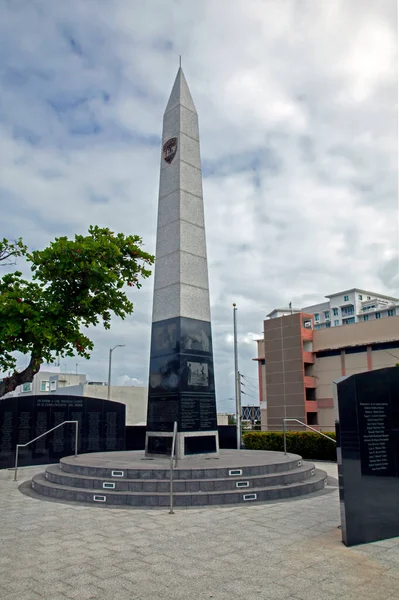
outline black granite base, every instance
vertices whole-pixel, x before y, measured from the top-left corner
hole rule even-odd
[[[393,367],[350,376],[337,383],[337,390],[339,421],[336,426],[337,432],[337,448],[342,530],[342,539],[347,546],[376,541],[399,536],[399,367]]]
[[[179,433],[217,431],[217,421],[212,344],[211,326],[209,322],[179,317],[159,322],[153,323],[152,328],[147,425],[147,432],[173,432],[173,423],[177,421]],[[215,440],[187,442],[187,454],[211,452],[217,452]],[[155,446],[158,442],[154,441],[147,448],[147,454],[155,453]],[[204,450],[207,444],[210,450]],[[164,445],[160,441],[159,448]]]
[[[298,455],[259,451],[224,450],[212,460],[197,454],[178,463],[173,472],[174,506],[179,507],[249,503],[292,498],[323,490],[327,482],[326,474],[316,469],[313,464],[303,461]],[[145,459],[143,452],[122,452],[118,453],[101,453],[61,459],[60,464],[47,467],[45,473],[34,476],[32,486],[35,497],[65,502],[76,502],[102,507],[169,507],[170,497],[170,463],[161,458]]]

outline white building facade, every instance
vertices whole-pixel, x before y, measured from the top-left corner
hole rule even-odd
[[[276,309],[267,315],[268,318],[277,318],[282,316],[300,312],[311,314],[314,316],[314,329],[320,329],[334,327],[399,315],[399,299],[394,297],[354,288],[326,296],[327,301],[298,309],[284,308]]]

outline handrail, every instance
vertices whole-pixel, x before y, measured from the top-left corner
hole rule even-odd
[[[30,441],[25,444],[17,444],[16,449],[15,466],[14,481],[18,481],[17,480],[18,460],[19,448],[25,447],[58,428],[65,424],[70,424],[75,423],[75,457],[77,456],[78,448],[78,421],[75,420],[71,421],[67,420],[59,424]]]
[[[173,435],[172,442],[172,446],[170,458],[170,509],[169,514],[174,514],[173,507],[173,461],[175,453],[176,444],[177,430],[177,422],[174,422]]]
[[[336,440],[335,440],[321,432],[316,429],[313,428],[299,420],[294,418],[284,418],[283,421],[284,446],[284,454],[287,454],[286,449],[286,422],[289,421],[294,421],[315,432],[331,441],[336,444]]]

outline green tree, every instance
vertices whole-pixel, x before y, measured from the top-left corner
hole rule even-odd
[[[56,356],[81,356],[89,359],[93,344],[87,335],[87,327],[101,324],[109,330],[112,313],[123,319],[133,312],[133,305],[126,295],[125,286],[141,288],[141,280],[151,274],[149,267],[154,261],[154,257],[142,250],[142,238],[136,235],[115,234],[107,228],[90,226],[88,235],[75,235],[74,240],[63,237],[57,238],[44,250],[29,252],[21,239],[11,242],[5,239],[0,242],[0,261],[10,261],[11,257],[25,256],[33,274],[31,282],[23,279],[21,272],[7,273],[0,278],[0,372],[12,372],[0,382],[0,397],[26,382],[31,382],[43,362],[53,362]],[[30,357],[28,366],[19,373],[16,369],[15,352],[20,352]]]

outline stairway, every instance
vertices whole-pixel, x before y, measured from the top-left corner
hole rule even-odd
[[[315,468],[312,463],[304,461],[297,455],[273,452],[240,450],[221,450],[219,459],[203,459],[196,457],[180,461],[173,472],[174,506],[179,507],[213,505],[226,505],[286,499],[323,490],[328,480],[325,472]],[[60,459],[60,464],[47,467],[45,472],[33,477],[31,485],[36,494],[63,501],[95,504],[105,506],[124,506],[145,507],[168,506],[170,500],[169,459],[145,459],[142,452],[111,452],[88,454]]]

